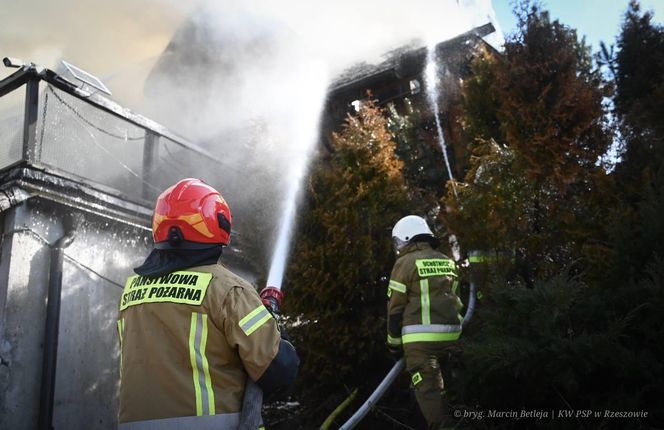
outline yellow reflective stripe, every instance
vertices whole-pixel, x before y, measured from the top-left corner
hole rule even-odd
[[[387,337],[387,341],[388,345],[393,346],[398,346],[402,344],[402,338],[400,337],[392,337],[392,336],[388,334]]]
[[[122,377],[122,362],[123,364],[122,358],[123,354],[122,349],[123,351],[123,345],[124,323],[124,318],[117,320],[117,326],[119,337],[119,347],[120,377]]]
[[[451,289],[452,293],[456,295],[458,289],[459,283],[457,279],[455,279],[452,284],[452,285]]]
[[[457,295],[456,298],[459,309],[462,309],[464,305],[462,301]],[[459,312],[457,315],[460,322],[463,322],[463,317]]]
[[[420,279],[421,301],[421,312],[422,324],[431,324],[430,317],[430,307],[429,286],[428,279]]]
[[[496,259],[494,257],[480,256],[469,256],[468,261],[471,263],[481,263],[483,262],[492,261]]]
[[[420,383],[423,379],[420,372],[416,372],[418,373],[413,374],[411,378],[411,383],[412,381],[413,386],[415,386]]]
[[[120,301],[120,311],[124,310],[128,307],[148,303],[170,302],[191,305],[200,305],[205,297],[207,289],[212,279],[212,273],[206,273],[182,271],[178,271],[159,277],[151,277],[135,275],[127,279]]]
[[[387,297],[390,298],[392,294],[392,292],[391,288],[388,287],[387,292]]]
[[[470,263],[495,263],[497,259],[495,255],[471,255],[468,259],[469,264]]]
[[[205,379],[205,385],[207,392],[209,415],[215,415],[215,406],[214,393],[212,387],[212,383],[209,370],[209,366],[207,358],[205,353],[206,349],[208,330],[207,317],[206,313],[201,316],[203,321],[202,336],[200,350],[201,351],[203,368]]]
[[[420,277],[445,276],[457,277],[456,265],[454,261],[449,259],[420,259],[415,261],[418,270],[418,274]]]
[[[189,341],[190,361],[191,361],[193,382],[195,391],[196,411],[197,416],[202,416],[202,408],[201,389],[199,383],[199,372],[197,366],[195,342],[197,327],[197,313],[192,313],[191,318]]]
[[[271,318],[271,314],[263,304],[261,304],[256,308],[240,320],[238,324],[247,336],[251,335],[255,331]]]
[[[403,293],[406,293],[406,285],[390,279],[389,284],[389,288],[395,291]]]
[[[459,324],[430,324],[428,325],[407,325],[402,328],[402,334],[421,333],[454,333],[462,331],[462,326]]]
[[[124,318],[117,320],[117,327],[119,336],[120,348],[122,348],[123,341],[124,323]]]
[[[451,333],[420,333],[404,334],[402,337],[402,341],[404,344],[416,342],[430,342],[449,341],[453,341],[457,340],[460,336],[460,332],[453,332]]]
[[[497,263],[498,261],[513,262],[515,261],[515,257],[506,255],[498,256],[500,255],[484,255],[486,256],[478,255],[473,256],[469,256],[468,259],[469,263]]]
[[[192,375],[194,386],[196,405],[196,416],[215,415],[214,393],[212,389],[212,383],[209,371],[209,365],[205,353],[208,332],[207,327],[207,315],[193,312],[191,319],[189,340],[190,358],[192,369]]]

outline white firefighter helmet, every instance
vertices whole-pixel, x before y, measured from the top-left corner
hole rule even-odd
[[[410,215],[400,219],[394,226],[392,231],[392,235],[397,253],[415,237],[424,235],[433,238],[435,237],[427,223],[422,217],[414,215]]]

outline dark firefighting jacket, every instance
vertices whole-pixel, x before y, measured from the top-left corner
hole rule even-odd
[[[459,285],[457,268],[455,262],[425,242],[416,242],[405,246],[400,252],[392,271],[388,287],[387,334],[387,344],[392,348],[397,348],[405,344],[416,342],[443,342],[456,340],[460,337],[462,316],[458,315],[462,307],[462,303],[457,294]]]
[[[247,377],[260,382],[269,367],[272,371],[277,356],[282,357],[285,341],[281,340],[276,321],[262,303],[254,287],[219,264],[195,267],[154,277],[134,275],[128,279],[120,301],[120,318],[118,322],[121,373],[119,419],[121,429],[160,428],[236,429],[238,423]],[[297,368],[297,362],[277,369],[278,378],[290,373],[293,379]],[[285,353],[292,360],[297,358],[294,351]]]

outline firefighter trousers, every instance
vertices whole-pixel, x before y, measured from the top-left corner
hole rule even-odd
[[[404,352],[407,369],[411,377],[411,387],[414,391],[417,402],[430,430],[440,430],[447,422],[449,425],[448,407],[443,395],[444,384],[440,364],[440,360],[445,352],[447,342],[418,342],[404,345]]]

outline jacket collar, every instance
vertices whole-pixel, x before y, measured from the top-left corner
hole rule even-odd
[[[409,243],[400,250],[397,257],[401,257],[409,253],[419,250],[431,250],[432,248],[430,244],[426,242],[423,242],[419,241],[417,242]]]
[[[222,252],[222,245],[213,245],[205,249],[199,250],[163,250],[154,248],[150,253],[142,265],[134,268],[134,272],[143,276],[161,276],[172,272],[197,266],[215,264],[220,259]]]

